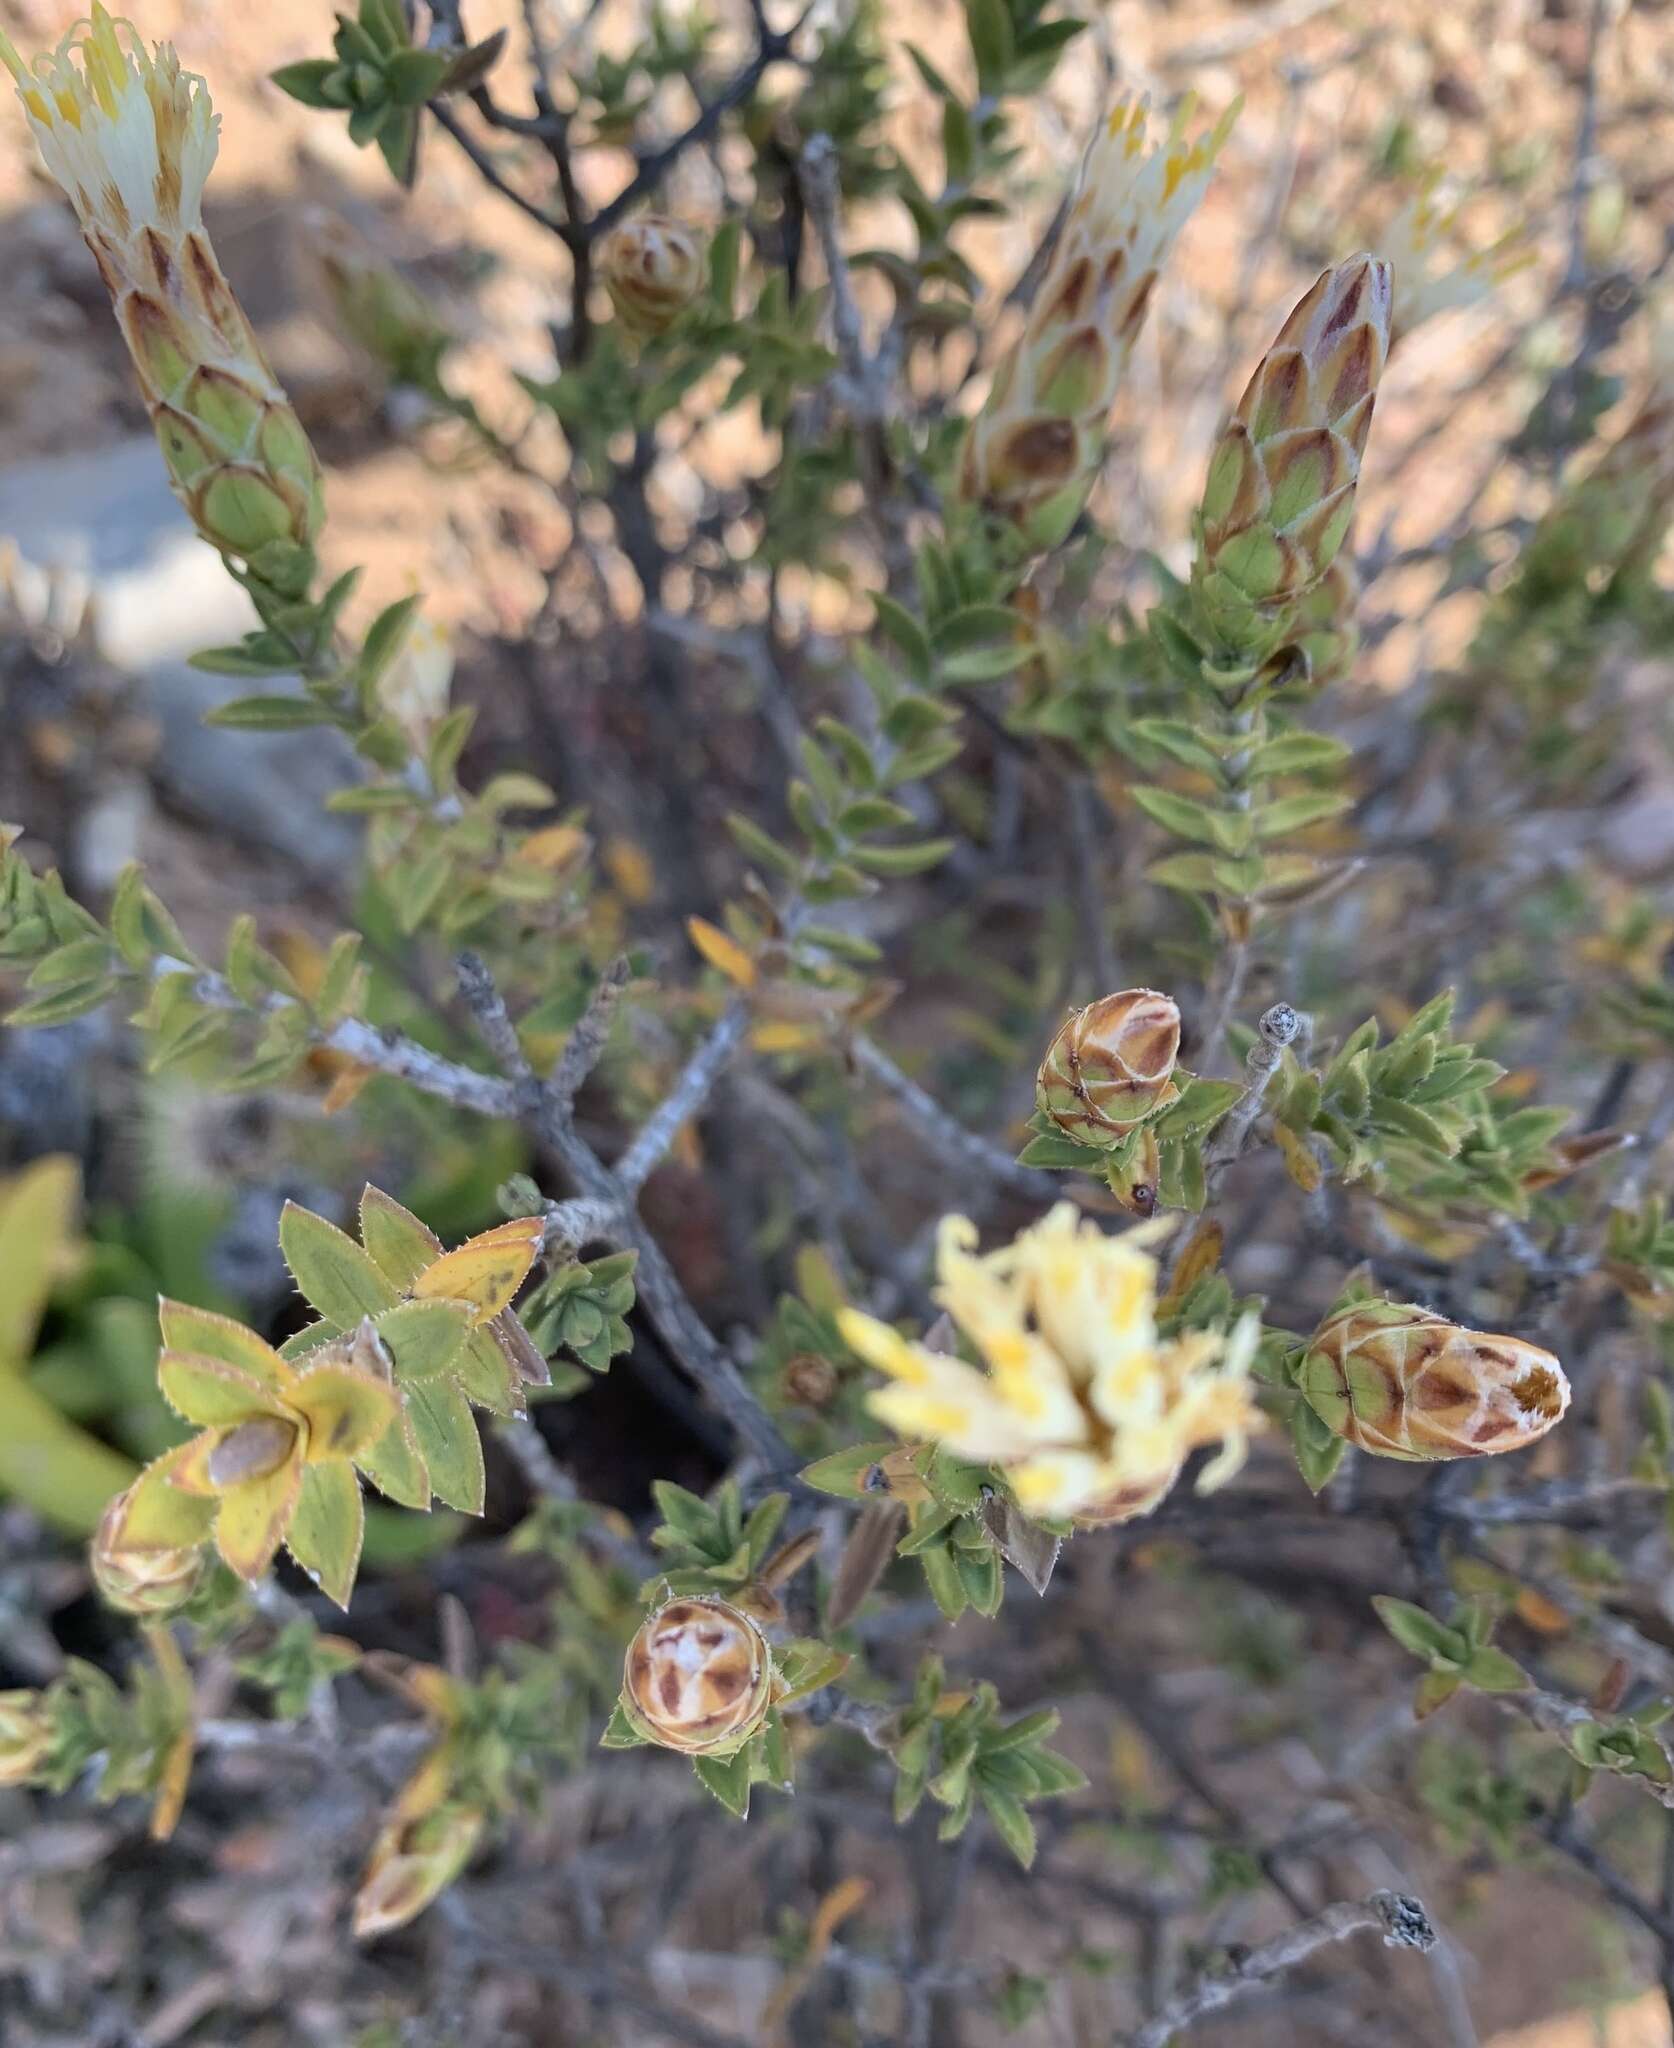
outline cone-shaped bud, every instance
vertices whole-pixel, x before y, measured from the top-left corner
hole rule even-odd
[[[116,311],[177,494],[204,538],[281,596],[300,596],[313,576],[312,546],[323,519],[322,481],[313,451],[221,270],[201,224],[201,195],[217,149],[217,124],[203,80],[182,71],[173,48],[160,43],[150,54],[130,24],[116,22],[97,0],[90,17],[73,26],[55,51],[26,66],[2,34],[0,46],[47,167],[71,200]]]
[[[1056,545],[1077,517],[1102,461],[1109,417],[1161,271],[1179,231],[1202,197],[1238,110],[1235,105],[1209,133],[1186,139],[1194,103],[1183,101],[1161,145],[1148,147],[1148,103],[1119,100],[1087,152],[1076,196],[1022,334],[997,369],[986,403],[968,431],[957,480],[958,496],[1018,525],[1035,546]]]
[[[297,247],[299,264],[331,328],[382,376],[395,383],[429,388],[452,338],[421,293],[340,215],[316,206],[305,211]]]
[[[1138,1122],[1175,1094],[1172,1077],[1179,1051],[1181,1024],[1178,1008],[1170,996],[1147,988],[1117,992],[1071,1014],[1053,1040],[1037,1077],[1037,1107],[1066,1137],[1099,1150],[1119,1145]]]
[[[630,1645],[625,1662],[622,1704],[631,1726],[647,1741],[692,1755],[734,1750],[763,1724],[772,1702],[773,1674],[769,1647],[757,1624],[740,1609],[714,1597],[697,1596],[672,1599],[646,1620]]]
[[[1201,623],[1221,654],[1252,657],[1265,653],[1292,619],[1293,608],[1325,577],[1346,535],[1390,334],[1391,276],[1388,264],[1363,254],[1325,272],[1295,308],[1252,378],[1212,455],[1200,515],[1194,590]]]
[[[46,1761],[55,1737],[46,1695],[33,1689],[0,1691],[0,1788],[27,1784]]]
[[[605,238],[598,255],[599,271],[621,323],[641,337],[664,333],[699,293],[705,281],[706,239],[697,228],[665,216],[643,215],[612,230]]]
[[[109,1502],[90,1545],[90,1564],[95,1584],[106,1601],[123,1612],[139,1615],[160,1615],[172,1612],[189,1600],[201,1581],[207,1556],[201,1543],[163,1547],[137,1545],[129,1539],[126,1527],[131,1496],[125,1492]]]
[[[1520,1449],[1544,1436],[1565,1414],[1571,1393],[1560,1362],[1546,1350],[1518,1338],[1470,1331],[1418,1306],[1373,1299],[1347,1304],[1328,1317],[1309,1341],[1296,1381],[1305,1399],[1328,1428],[1354,1446],[1376,1454],[1416,1461],[1473,1457]]]

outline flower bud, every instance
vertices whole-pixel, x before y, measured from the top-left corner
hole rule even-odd
[[[995,372],[990,392],[965,441],[957,483],[958,495],[1016,524],[1037,547],[1061,541],[1081,509],[1103,459],[1109,416],[1171,244],[1205,192],[1238,108],[1231,108],[1212,131],[1188,142],[1186,132],[1194,106],[1188,97],[1159,146],[1147,147],[1150,115],[1146,101],[1119,100],[1088,150],[1077,191],[1022,334]]]
[[[1324,578],[1347,533],[1378,384],[1389,346],[1392,286],[1389,264],[1362,254],[1325,272],[1295,308],[1252,378],[1212,455],[1200,515],[1199,549],[1192,582],[1202,623],[1224,654],[1263,654],[1288,623],[1290,610]]]
[[[1566,1413],[1571,1391],[1558,1359],[1543,1349],[1518,1338],[1470,1331],[1416,1305],[1374,1300],[1349,1303],[1328,1317],[1309,1341],[1296,1381],[1307,1402],[1333,1433],[1367,1452],[1415,1461],[1472,1457],[1520,1449],[1544,1436]]]
[[[1090,1147],[1112,1150],[1141,1120],[1176,1093],[1171,1078],[1179,1051],[1181,1024],[1179,1010],[1170,996],[1143,988],[1114,993],[1072,1014],[1058,1032],[1038,1073],[1037,1107],[1065,1136]]]
[[[645,214],[610,231],[600,249],[597,264],[619,319],[630,332],[642,337],[662,334],[697,296],[704,283],[706,243],[700,232],[686,224],[664,216]]]
[[[55,51],[27,67],[2,34],[0,58],[10,69],[46,166],[70,199],[113,303],[176,492],[203,538],[280,596],[300,597],[313,577],[313,544],[324,518],[321,475],[311,446],[219,265],[202,225],[201,195],[217,149],[217,124],[203,80],[182,71],[173,48],[161,43],[149,53],[131,25],[116,22],[96,0],[89,17],[71,27]]]
[[[44,1763],[53,1744],[53,1727],[44,1692],[27,1689],[0,1691],[0,1787],[17,1786],[28,1783]]]
[[[631,1643],[626,1657],[622,1698],[627,1717],[637,1733],[651,1743],[692,1754],[733,1751],[763,1724],[772,1701],[773,1672],[769,1647],[757,1624],[743,1611],[715,1597],[695,1596],[672,1599],[646,1620]]]
[[[201,1545],[139,1547],[125,1539],[124,1528],[131,1496],[123,1492],[107,1505],[90,1546],[90,1564],[95,1583],[104,1600],[121,1611],[138,1615],[162,1615],[174,1611],[192,1597],[202,1577],[207,1555]]]

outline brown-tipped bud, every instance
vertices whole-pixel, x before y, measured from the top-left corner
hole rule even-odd
[[[34,1689],[0,1690],[0,1787],[28,1784],[46,1760],[53,1744],[54,1732],[46,1695]]]
[[[696,1596],[673,1599],[648,1618],[631,1642],[625,1662],[622,1704],[629,1723],[645,1741],[690,1754],[733,1752],[763,1724],[772,1702],[773,1674],[770,1649],[758,1625],[743,1611],[716,1597]]]
[[[598,258],[599,271],[621,323],[638,336],[654,336],[667,330],[703,288],[707,239],[694,227],[664,216],[645,215],[611,230],[601,246]]]
[[[1172,1077],[1180,1046],[1181,1013],[1170,996],[1153,990],[1135,989],[1114,993],[1070,1015],[1053,1040],[1037,1077],[1037,1108],[1067,1137],[1096,1149],[1113,1149],[1149,1114],[1175,1095]]]
[[[1563,1418],[1571,1395],[1560,1361],[1546,1350],[1515,1337],[1472,1332],[1416,1305],[1374,1300],[1349,1303],[1326,1319],[1308,1343],[1297,1381],[1304,1398],[1330,1430],[1357,1448],[1410,1461],[1473,1457],[1520,1449],[1537,1440]]]
[[[1390,334],[1392,286],[1389,264],[1362,254],[1325,272],[1294,309],[1252,378],[1211,459],[1200,515],[1200,541],[1194,581],[1202,622],[1223,651],[1244,655],[1265,651],[1295,605],[1326,575],[1346,535]]]
[[[126,1492],[114,1498],[106,1508],[91,1543],[89,1555],[93,1579],[104,1600],[121,1611],[138,1615],[163,1615],[174,1611],[190,1599],[202,1579],[207,1554],[201,1545],[139,1547],[127,1539],[125,1529],[130,1498]]]

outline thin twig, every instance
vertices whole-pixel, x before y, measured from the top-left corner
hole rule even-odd
[[[682,1071],[675,1084],[616,1163],[613,1175],[626,1194],[633,1197],[668,1151],[683,1125],[701,1108],[733,1054],[742,1043],[749,1024],[749,1006],[740,998],[733,1000]]]
[[[1205,1154],[1205,1176],[1211,1181],[1238,1157],[1260,1112],[1266,1092],[1282,1062],[1284,1049],[1297,1039],[1304,1027],[1304,1016],[1286,1002],[1271,1006],[1259,1019],[1257,1039],[1246,1056],[1247,1081],[1243,1095],[1232,1105]]]
[[[421,1092],[489,1118],[516,1119],[524,1105],[521,1090],[512,1082],[465,1067],[394,1031],[381,1030],[360,1019],[349,1018],[327,1027],[313,1026],[306,1034],[309,1045],[341,1054],[357,1064],[404,1081]],[[274,1015],[305,1007],[278,993],[253,1004],[245,1002],[222,976],[168,956],[159,956],[151,965],[154,980],[177,974],[191,976],[193,998],[209,1007],[237,1014]]]
[[[1036,1200],[1049,1200],[1065,1192],[1050,1175],[1020,1166],[1004,1149],[971,1132],[906,1073],[870,1038],[858,1037],[851,1048],[855,1066],[885,1089],[906,1112],[911,1125],[931,1151],[963,1176],[975,1175],[1012,1193]]]
[[[624,956],[613,961],[593,989],[585,1011],[572,1030],[556,1066],[546,1084],[547,1103],[568,1109],[603,1053],[617,1006],[630,975],[629,963]]]
[[[1286,1972],[1322,1948],[1367,1931],[1381,1931],[1385,1945],[1429,1952],[1438,1938],[1421,1903],[1410,1895],[1378,1890],[1362,1901],[1335,1903],[1259,1947],[1239,1954],[1226,1971],[1205,1975],[1174,1998],[1131,2037],[1132,2048],[1167,2048],[1175,2036],[1204,2016],[1228,2006],[1260,1984]]]

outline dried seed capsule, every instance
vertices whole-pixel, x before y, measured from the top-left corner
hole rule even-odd
[[[207,1555],[200,1544],[141,1549],[124,1540],[123,1528],[129,1503],[128,1492],[115,1497],[106,1508],[90,1545],[90,1565],[95,1583],[104,1600],[123,1612],[142,1615],[164,1615],[180,1607],[193,1595],[202,1577]]]
[[[1351,1444],[1375,1454],[1413,1460],[1473,1457],[1520,1449],[1546,1434],[1566,1413],[1571,1391],[1559,1360],[1544,1349],[1514,1337],[1469,1331],[1420,1306],[1374,1300],[1350,1303],[1327,1318],[1307,1344],[1297,1380],[1305,1399],[1331,1430]]]
[[[1068,1138],[1097,1149],[1111,1149],[1121,1142],[1141,1119],[1175,1093],[1171,1079],[1178,1055],[1181,1029],[1180,1013],[1172,998],[1155,990],[1135,989],[1112,994],[1072,1014],[1058,1032],[1038,1073],[1037,1107]]]
[[[1350,523],[1361,462],[1389,343],[1392,283],[1389,264],[1362,254],[1325,272],[1294,309],[1252,378],[1212,454],[1200,514],[1199,552],[1192,579],[1200,617],[1223,653],[1259,655],[1267,649],[1292,607],[1318,585],[1338,553]]]
[[[621,323],[639,337],[663,333],[702,290],[705,270],[706,239],[693,227],[665,216],[643,215],[614,229],[604,239],[598,259],[600,273]]]
[[[731,1750],[760,1728],[772,1699],[772,1664],[768,1644],[754,1621],[741,1610],[715,1597],[696,1596],[672,1599],[651,1616],[635,1636],[626,1656],[622,1701],[631,1724],[646,1741],[692,1754]]]

